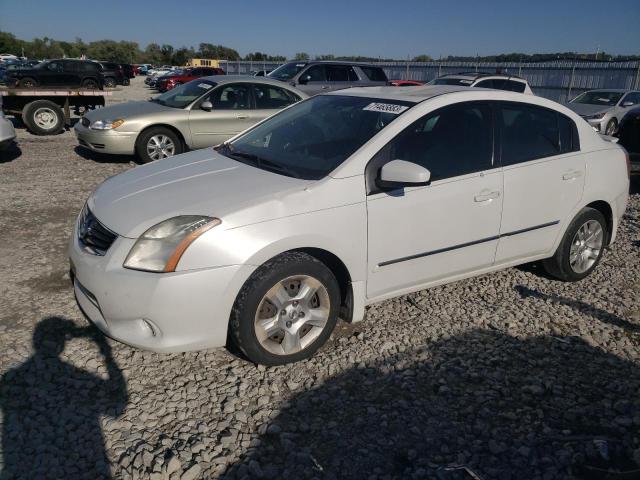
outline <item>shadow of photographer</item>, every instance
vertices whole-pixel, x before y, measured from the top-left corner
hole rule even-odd
[[[105,338],[93,327],[77,327],[71,320],[50,316],[37,324],[33,336],[34,353],[27,361],[5,373],[0,380],[0,404],[3,416],[1,453],[3,466],[0,476],[2,480],[30,478],[84,478],[93,480],[111,478],[111,471],[100,423],[100,416],[116,417],[122,414],[127,403],[126,382],[112,355],[111,349]],[[108,378],[103,378],[64,361],[61,356],[69,339],[82,337],[91,339],[100,348]]]
[[[262,425],[260,438],[245,456],[226,471],[224,479],[368,479],[372,480],[411,479],[464,480],[478,479],[614,479],[640,478],[638,434],[640,430],[640,371],[637,364],[592,347],[578,338],[541,337],[517,338],[493,331],[475,330],[456,336],[443,338],[416,350],[399,353],[365,366],[361,364],[292,397],[269,425]],[[614,470],[629,472],[621,476],[607,476]]]

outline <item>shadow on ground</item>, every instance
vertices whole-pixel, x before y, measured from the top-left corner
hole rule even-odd
[[[591,347],[578,338],[542,337],[519,339],[496,332],[477,330],[457,337],[445,338],[420,350],[398,354],[372,367],[351,369],[315,389],[301,393],[286,403],[280,413],[267,428],[263,428],[260,441],[241,461],[228,469],[224,478],[411,479],[473,479],[470,473],[445,467],[466,466],[481,479],[640,478],[639,466],[633,462],[634,450],[639,448],[640,414],[640,372],[638,365]],[[617,470],[639,476],[608,476],[604,472]]]
[[[0,150],[0,164],[4,163],[8,163],[18,158],[23,154],[20,148],[17,143],[13,142]]]
[[[33,337],[34,354],[21,365],[6,372],[0,380],[0,406],[2,410],[2,456],[0,476],[2,480],[29,478],[46,479],[74,478],[94,480],[112,478],[100,424],[100,416],[117,417],[123,412],[127,402],[127,395],[125,379],[112,356],[110,347],[103,336],[93,327],[78,328],[71,320],[57,317],[50,317],[43,320],[36,326]],[[80,337],[89,338],[97,344],[104,359],[107,376],[103,378],[64,361],[61,355],[68,340]]]
[[[75,153],[84,159],[91,160],[98,163],[124,163],[135,162],[137,158],[132,155],[113,155],[96,152],[80,146],[76,146],[74,149]]]

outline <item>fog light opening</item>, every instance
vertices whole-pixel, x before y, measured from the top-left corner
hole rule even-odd
[[[156,330],[151,322],[145,319],[142,319],[143,323],[143,324],[149,331],[153,337],[156,337],[157,335]]]

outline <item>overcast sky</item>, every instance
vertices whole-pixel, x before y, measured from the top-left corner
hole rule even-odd
[[[593,1],[587,0],[524,1],[520,0],[443,0],[439,1],[415,0],[340,0],[255,0],[211,1],[177,0],[80,2],[76,0],[0,0],[0,30],[10,32],[23,39],[46,36],[62,40],[74,40],[77,36],[86,41],[105,39],[137,41],[142,47],[151,42],[196,47],[201,41],[235,48],[242,55],[255,51],[291,56],[298,52],[341,55],[350,54],[377,57],[403,58],[424,54],[436,57],[450,55],[484,55],[515,52],[542,53],[561,51],[594,52],[598,49],[612,54],[640,54],[640,0]]]

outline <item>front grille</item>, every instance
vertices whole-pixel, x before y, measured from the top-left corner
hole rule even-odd
[[[78,239],[80,243],[88,253],[103,256],[117,237],[117,235],[100,223],[90,210],[86,204],[78,221]]]
[[[88,118],[82,116],[81,123],[84,127],[88,127],[90,126],[90,122]]]

